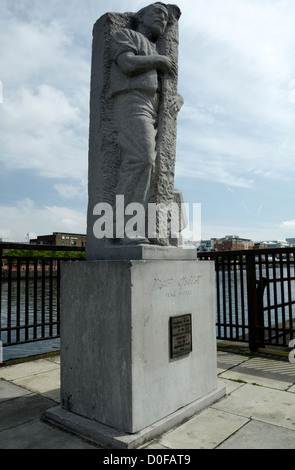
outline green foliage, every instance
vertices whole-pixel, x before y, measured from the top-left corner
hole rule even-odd
[[[18,249],[4,249],[2,254],[6,257],[17,259],[18,258],[36,258],[40,259],[45,258],[52,258],[73,259],[85,259],[85,251],[65,251],[57,250],[59,251],[44,250],[32,249],[34,250]]]

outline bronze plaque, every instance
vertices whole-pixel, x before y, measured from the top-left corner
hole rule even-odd
[[[171,358],[177,357],[183,355],[190,353],[192,350],[192,327],[191,314],[182,315],[173,317],[170,317],[170,346]]]

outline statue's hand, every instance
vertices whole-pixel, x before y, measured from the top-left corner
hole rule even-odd
[[[177,66],[173,60],[168,57],[163,55],[158,55],[156,61],[156,68],[162,72],[165,73],[172,75],[174,77],[176,77],[177,73]]]
[[[169,110],[171,115],[177,114],[180,110],[184,103],[184,101],[183,97],[179,94],[177,94],[172,100],[171,105],[170,103]]]

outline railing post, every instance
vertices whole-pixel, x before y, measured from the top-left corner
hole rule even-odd
[[[251,255],[247,255],[246,270],[247,268],[247,288],[248,310],[249,341],[249,347],[251,351],[256,352],[260,348],[264,348],[264,320],[263,299],[264,289],[269,281],[264,277],[257,281],[256,276],[255,255]]]
[[[257,333],[257,344],[259,348],[264,348],[265,346],[264,331],[264,317],[263,300],[264,290],[268,283],[268,282],[267,278],[263,277],[257,282],[256,295],[256,309],[255,322],[255,326]]]
[[[0,284],[0,342],[1,340],[1,334],[2,316],[2,285],[3,271],[3,267],[2,246],[0,243],[0,267],[1,271]],[[1,352],[2,350],[2,341],[1,343]]]
[[[257,307],[257,300],[256,279],[255,260],[255,256],[251,254],[247,254],[246,268],[247,272],[247,290],[248,316],[249,338],[249,346],[250,350],[254,352],[258,350],[258,346],[256,338],[256,329]]]

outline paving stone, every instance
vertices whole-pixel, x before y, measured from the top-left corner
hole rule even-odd
[[[39,419],[48,408],[55,406],[55,402],[48,399],[39,395],[29,394],[21,397],[2,402],[0,404],[0,430],[14,428],[25,423],[30,421],[34,419]],[[0,442],[2,438],[2,434],[0,434]]]
[[[268,449],[295,449],[295,430],[283,429],[279,426],[269,424],[259,421],[252,420],[239,430],[219,446],[218,449],[261,449],[259,450]]]
[[[281,390],[287,390],[295,381],[295,365],[291,364],[287,361],[273,360],[266,358],[256,357],[244,362],[237,366],[223,372],[219,377],[235,380],[243,380],[249,383],[255,383],[263,386],[280,389]]]
[[[98,447],[73,435],[58,428],[52,426],[39,420],[32,420],[20,426],[14,427],[0,433],[0,448],[3,449],[97,449]]]
[[[16,385],[6,381],[2,379],[0,379],[0,403],[4,401],[10,400],[24,395],[30,394],[30,392]]]
[[[35,374],[40,373],[51,370],[59,369],[59,364],[54,362],[51,360],[43,359],[34,361],[30,361],[14,365],[3,367],[0,368],[0,377],[10,381],[16,380],[22,378],[29,377]]]
[[[48,371],[40,374],[36,374],[30,377],[25,378],[16,380],[14,383],[31,391],[41,394],[58,402],[59,402],[60,398],[60,372],[58,368],[54,370]]]
[[[235,354],[218,352],[218,363],[222,372],[218,377],[218,387],[226,387],[226,396],[179,427],[172,430],[144,446],[147,449],[163,450],[168,449],[240,449],[295,449],[295,382],[294,365],[288,362],[260,357],[250,358]],[[59,389],[60,357],[55,357],[0,368],[0,449],[96,449],[96,446],[43,420],[44,413],[48,409],[54,407],[59,399]],[[252,385],[252,381],[264,385],[260,386]]]
[[[212,449],[214,448],[230,435],[235,432],[246,423],[248,422],[248,418],[246,418],[221,411],[215,409],[209,408],[174,430],[167,433],[157,440],[157,443],[167,448],[178,449]]]
[[[239,388],[218,402],[214,407],[215,408],[242,416],[263,421],[267,423],[274,424],[290,429],[295,430],[295,395],[291,393],[269,388],[256,386],[255,385],[245,384],[244,386]]]
[[[228,353],[226,352],[218,351],[217,358],[217,366],[218,372],[219,374],[231,368],[240,364],[248,361],[250,359],[247,357],[243,356],[239,354]]]

